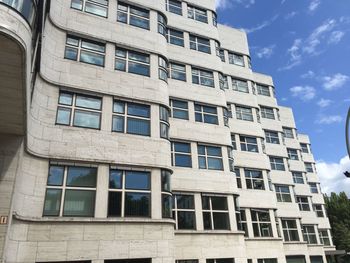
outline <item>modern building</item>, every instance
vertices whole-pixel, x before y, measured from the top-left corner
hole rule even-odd
[[[335,250],[308,136],[297,133],[292,110],[277,104],[272,77],[252,71],[246,33],[217,23],[214,0],[151,0],[58,0],[52,1],[30,0],[0,0],[0,258],[0,262],[13,263],[17,262],[170,263],[326,263],[326,253]]]

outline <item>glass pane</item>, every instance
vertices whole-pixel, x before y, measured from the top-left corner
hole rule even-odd
[[[133,189],[146,190],[150,190],[150,174],[149,172],[133,171],[126,171],[125,186],[126,189]]]
[[[127,23],[127,13],[126,13],[119,11],[117,13],[117,20],[118,22]],[[118,9],[119,7],[121,5],[118,5]]]
[[[82,5],[82,0],[72,0],[71,5],[71,6],[73,9],[82,10],[83,3]]]
[[[63,182],[64,172],[64,167],[62,166],[51,166],[50,165],[48,178],[47,185],[62,186]]]
[[[118,113],[125,113],[125,103],[120,101],[115,101],[113,107],[113,112]]]
[[[46,216],[59,216],[60,206],[61,201],[61,197],[62,191],[59,189],[47,189],[46,191],[46,195],[45,199],[43,215]]]
[[[210,212],[203,212],[203,221],[204,229],[207,230],[211,230],[212,228],[211,220],[211,216]]]
[[[212,209],[215,210],[228,210],[227,202],[227,198],[225,197],[217,197],[213,196],[211,197],[212,205]]]
[[[70,47],[66,47],[65,50],[65,58],[68,59],[73,60],[77,60],[78,50],[78,49]]]
[[[140,16],[147,18],[149,18],[149,12],[148,10],[133,6],[130,6],[130,13]]]
[[[131,51],[129,51],[129,59],[135,61],[142,62],[148,64],[150,63],[150,56],[145,54],[140,53]],[[166,65],[166,62],[165,63]]]
[[[109,183],[109,188],[116,189],[121,189],[122,187],[122,181],[123,171],[119,170],[112,169],[114,170],[110,170]]]
[[[67,177],[67,181],[66,185],[68,186],[85,187],[92,187],[92,188],[96,187],[97,175],[97,168],[87,167],[68,167]]]
[[[222,159],[214,158],[208,158],[208,169],[219,170],[223,170],[223,166]]]
[[[219,213],[215,212],[214,214],[213,212],[214,229],[221,230],[228,230],[230,229],[229,222],[229,217],[228,213]]]
[[[188,120],[189,119],[188,112],[188,111],[174,109],[173,112],[173,118],[184,119]]]
[[[205,210],[210,210],[210,197],[208,196],[202,196],[202,209]]]
[[[172,197],[171,195],[163,194],[162,197],[162,217],[165,218],[171,218],[172,216]]]
[[[190,147],[191,147],[189,143],[185,143],[175,142],[173,143],[175,152],[178,152],[191,153],[191,151]]]
[[[112,131],[120,132],[124,132],[125,128],[124,130],[124,117],[122,116],[113,116],[112,127]]]
[[[85,96],[77,95],[76,100],[76,106],[79,107],[89,108],[91,109],[100,110],[102,102],[100,98],[89,97]]]
[[[85,11],[89,13],[91,13],[99,16],[106,17],[107,17],[107,8],[98,6],[94,4],[89,3],[87,2],[85,7]]]
[[[192,167],[191,158],[191,156],[189,155],[175,154],[175,166],[184,167]]]
[[[92,64],[100,66],[104,66],[104,55],[102,55],[85,51],[82,50],[80,54],[80,61],[83,62],[90,64]]]
[[[209,115],[205,114],[204,117],[204,122],[207,123],[214,124],[218,124],[218,117],[213,115]]]
[[[65,193],[64,207],[63,214],[65,216],[81,216],[92,217],[94,216],[95,196],[95,191],[73,190],[66,190]]]
[[[71,106],[72,104],[73,99],[73,95],[69,93],[67,93],[61,92],[59,98],[59,104],[67,105]]]
[[[195,205],[194,204],[194,196],[192,195],[176,195],[177,205],[177,209],[194,209]]]
[[[116,59],[115,64],[115,69],[118,70],[122,71],[126,71],[126,61],[122,59]]]
[[[195,213],[193,212],[178,211],[177,214],[177,219],[178,229],[194,229],[196,228],[195,219]]]
[[[149,29],[149,20],[137,17],[133,15],[131,15],[130,18],[130,25],[131,25],[142,28],[147,29]]]
[[[150,121],[141,119],[132,118],[128,117],[130,118],[127,118],[127,133],[134,134],[149,136],[150,136]]]
[[[120,192],[109,192],[108,201],[108,216],[114,217],[112,216],[119,217],[121,216],[121,211],[122,193]]]
[[[146,193],[127,193],[129,192],[125,193],[125,216],[139,216],[146,217],[150,216],[150,194]]]
[[[105,52],[105,45],[100,43],[90,41],[82,40],[82,48],[83,48],[99,52]]]
[[[201,169],[206,169],[207,167],[206,161],[205,157],[200,156],[198,157],[199,167]]]
[[[222,155],[221,148],[219,147],[206,146],[207,152],[208,155],[211,156],[219,156],[221,157]]]
[[[92,128],[99,129],[100,127],[100,113],[91,112],[78,110],[75,110],[74,118],[73,123],[74,126]]]
[[[56,123],[59,124],[68,125],[70,124],[71,110],[72,109],[64,108],[59,107],[58,109]]]
[[[162,188],[161,186],[162,191],[166,191],[170,192],[171,190],[171,173],[169,171],[163,170],[161,172],[161,178]]]
[[[128,72],[137,74],[146,76],[150,76],[150,67],[151,66],[129,61],[128,68]]]
[[[149,105],[145,105],[132,103],[128,103],[127,111],[129,115],[137,116],[147,118],[151,117],[150,116],[150,107]]]

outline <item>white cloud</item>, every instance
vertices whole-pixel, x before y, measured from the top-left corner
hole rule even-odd
[[[339,43],[345,34],[343,31],[333,31],[330,36],[328,42],[330,44],[335,44]]]
[[[321,184],[322,190],[325,193],[329,194],[332,192],[338,193],[343,191],[347,193],[348,197],[350,197],[350,179],[345,177],[344,172],[346,171],[350,171],[350,161],[348,156],[341,158],[338,163],[330,162],[326,162],[322,160],[316,162],[316,167]]]
[[[310,12],[312,12],[316,10],[319,6],[321,3],[321,1],[319,0],[315,0],[311,1],[311,2],[308,8]]]
[[[276,45],[269,45],[271,46],[261,48],[256,51],[256,56],[259,58],[270,58],[272,55],[274,51],[274,47],[275,49]]]
[[[330,115],[326,116],[320,116],[315,122],[315,123],[320,124],[324,124],[328,125],[331,124],[338,123],[342,122],[343,118],[339,115]]]
[[[298,13],[294,11],[293,11],[289,13],[284,16],[285,19],[287,20],[292,18],[296,16]]]
[[[287,0],[282,0],[281,3],[281,5],[285,3],[286,1]]]
[[[272,24],[279,16],[280,15],[276,15],[274,16],[269,20],[264,21],[256,26],[248,29],[249,28],[242,28],[241,30],[245,31],[247,34],[252,33],[253,33],[262,29]]]
[[[300,77],[306,79],[306,78],[310,78],[311,79],[315,77],[315,73],[311,70],[310,70],[306,73],[301,75]]]
[[[287,54],[290,56],[289,61],[286,66],[278,69],[280,70],[288,70],[300,64],[302,60],[301,51],[300,53],[302,41],[301,39],[295,39],[293,45],[287,50]]]
[[[229,0],[216,0],[215,4],[217,9],[226,9],[232,6],[231,5],[231,4]]]
[[[332,102],[332,100],[326,99],[321,98],[317,103],[318,106],[322,108],[328,107]]]
[[[327,76],[323,77],[323,86],[325,90],[331,91],[341,87],[345,85],[345,83],[349,80],[349,76],[341,74],[342,73],[338,73],[332,76]]]
[[[217,9],[224,9],[231,8],[233,4],[238,4],[242,5],[246,8],[248,8],[253,5],[255,4],[255,0],[216,0],[215,4]]]
[[[291,94],[293,97],[297,97],[299,98],[303,101],[308,101],[313,99],[316,95],[316,91],[313,87],[309,86],[295,86],[291,88],[290,89]]]

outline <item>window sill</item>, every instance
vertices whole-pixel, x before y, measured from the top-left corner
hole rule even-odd
[[[283,244],[286,245],[303,244],[307,244],[307,242],[303,241],[284,241]]]
[[[190,234],[196,234],[201,235],[205,234],[212,235],[244,235],[244,231],[240,231],[222,230],[175,230],[175,235]]]
[[[281,241],[284,239],[277,237],[246,237],[245,240],[248,241]]]

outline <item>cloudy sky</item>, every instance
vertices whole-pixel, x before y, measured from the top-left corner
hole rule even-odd
[[[293,108],[299,133],[307,133],[311,137],[313,153],[315,157],[323,191],[327,193],[345,191],[350,197],[350,179],[346,179],[343,174],[346,169],[350,171],[350,161],[347,155],[345,143],[345,124],[347,111],[350,105],[350,0],[309,0],[305,1],[285,0],[217,0],[217,10],[220,23],[244,30],[248,35],[253,67],[254,71],[268,74],[273,76],[279,104]]]

